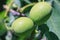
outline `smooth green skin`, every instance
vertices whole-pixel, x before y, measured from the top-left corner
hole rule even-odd
[[[34,24],[32,20],[29,18],[25,17],[21,17],[17,19],[13,22],[12,27],[12,29],[17,33],[22,33],[32,28]]]
[[[29,17],[35,22],[40,21],[38,22],[42,22],[40,20],[50,13],[50,12],[52,8],[50,4],[46,2],[40,2],[38,3],[32,7],[31,11],[30,12]]]

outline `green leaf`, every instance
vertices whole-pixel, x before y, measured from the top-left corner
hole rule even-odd
[[[6,31],[6,29],[4,23],[4,15],[5,11],[4,11],[0,13],[0,36],[2,36]]]
[[[45,33],[46,32],[50,31],[49,30],[48,26],[45,24],[43,24],[39,26],[38,29]]]
[[[0,36],[2,36],[7,30],[5,27],[4,22],[2,21],[0,21]]]
[[[0,13],[0,36],[4,34],[7,30],[4,23],[4,18],[6,11],[5,10],[1,12]],[[11,0],[9,1],[7,0],[7,3],[8,5]]]
[[[5,12],[6,11],[2,11],[1,13],[0,11],[0,20],[4,18]]]
[[[5,4],[9,5],[9,3],[13,0],[7,0],[7,3]]]
[[[0,12],[4,11],[3,5],[5,5],[7,0],[0,0]]]
[[[42,39],[45,33],[45,32],[49,32],[49,29],[47,25],[45,24],[41,24],[43,25],[38,26],[38,30],[42,31],[41,32],[39,36],[38,35],[39,39]]]
[[[59,0],[55,1],[57,0],[54,0],[53,9],[53,10],[52,14],[50,18],[47,22],[47,24],[49,27],[50,31],[54,32],[58,37],[60,40],[60,2],[57,1]]]
[[[48,40],[59,40],[57,36],[52,32],[46,32],[45,35]]]
[[[38,0],[29,0],[32,2],[38,2]]]
[[[0,36],[4,34],[6,31],[5,25],[4,24],[4,20],[3,22],[4,18],[3,20],[4,16],[4,12],[5,12],[4,10],[2,13],[1,11],[0,18]]]

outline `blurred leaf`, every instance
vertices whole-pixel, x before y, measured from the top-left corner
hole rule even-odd
[[[50,18],[47,22],[48,28],[49,26],[50,31],[54,32],[58,37],[60,40],[60,2],[57,1],[59,0],[54,0],[53,6],[53,10],[52,14]]]
[[[0,12],[4,11],[3,5],[5,5],[7,0],[0,0]]]
[[[7,0],[6,4],[9,5],[9,3],[13,0]]]
[[[28,0],[23,0],[27,3],[32,3]]]
[[[5,11],[1,11],[3,12],[0,12],[0,20],[4,18]]]
[[[48,26],[45,24],[43,24],[39,26],[38,29],[45,33],[47,31],[48,33],[49,29]]]
[[[59,40],[57,36],[52,32],[46,32],[45,35],[47,39],[48,40]]]
[[[0,13],[0,22],[2,23],[3,20],[6,12],[5,10],[1,12]],[[8,1],[10,0],[7,0],[7,4],[11,3],[9,2],[12,0]]]
[[[6,29],[4,23],[4,15],[5,11],[3,11],[2,13],[1,11],[0,18],[0,35],[4,34],[5,31],[6,33]]]
[[[39,39],[43,39],[42,38],[45,32],[49,32],[49,29],[47,25],[45,24],[41,24],[43,25],[38,26],[38,30],[41,30],[41,32],[39,36],[38,37]]]
[[[24,0],[20,0],[21,2],[21,7],[22,7],[28,4],[28,2],[27,4]]]
[[[5,9],[4,11],[0,12],[0,21],[2,17],[2,19],[3,19],[5,15],[6,11]],[[6,2],[7,6],[11,1],[12,0],[7,0],[7,4]]]
[[[41,40],[47,40],[47,36],[46,38],[45,33],[43,37]]]
[[[6,31],[7,30],[4,25],[2,21],[0,21],[0,36],[2,36]]]
[[[5,10],[1,12],[0,13],[0,35],[3,35],[6,31],[7,30],[4,23],[4,18],[6,11]],[[11,0],[7,0],[7,4],[9,4]]]
[[[20,0],[14,0],[14,4],[15,4],[19,7],[21,7],[21,3]]]
[[[38,2],[38,0],[30,0],[28,1],[34,2]]]

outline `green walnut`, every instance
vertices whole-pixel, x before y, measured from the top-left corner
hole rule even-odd
[[[36,21],[40,22],[42,21],[40,20],[50,13],[52,8],[50,4],[47,2],[40,2],[38,3],[32,7],[32,8],[30,12],[29,16],[34,22],[38,22]]]
[[[12,23],[12,29],[17,33],[22,33],[32,28],[34,25],[33,21],[29,18],[27,17],[21,17],[17,19]]]

